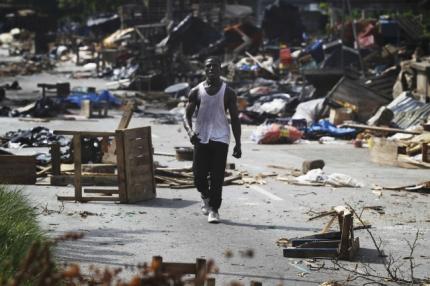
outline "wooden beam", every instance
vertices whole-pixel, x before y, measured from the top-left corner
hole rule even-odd
[[[119,194],[119,190],[117,188],[115,189],[106,189],[88,188],[84,188],[84,193],[94,193],[110,195],[115,194]]]
[[[81,202],[100,201],[119,201],[119,198],[117,197],[82,197],[78,200],[76,197],[70,196],[57,196],[57,199],[60,201],[77,201]]]
[[[81,159],[82,155],[81,148],[81,137],[78,133],[73,136],[73,143],[74,165],[74,176],[75,198],[79,201],[82,197],[81,174],[82,173],[81,166]]]
[[[133,114],[134,107],[134,103],[130,101],[126,104],[125,110],[118,125],[117,129],[126,129],[128,126]]]
[[[60,175],[61,171],[61,155],[60,144],[57,142],[53,142],[51,146],[50,152],[51,154],[51,159],[52,171],[53,175]]]
[[[197,258],[196,260],[195,267],[195,274],[196,276],[194,285],[197,286],[204,286],[205,279],[207,272],[207,267],[206,260],[201,258]]]
[[[59,135],[79,135],[85,137],[98,137],[113,136],[116,134],[113,132],[93,131],[82,131],[64,130],[56,130],[55,129],[54,134]]]
[[[361,124],[343,124],[338,127],[347,127],[361,129],[365,129],[373,131],[388,132],[399,133],[403,133],[408,134],[419,135],[423,132],[411,131],[400,129],[395,128],[383,127],[372,126]]]
[[[178,274],[182,275],[189,274],[196,274],[196,264],[194,263],[175,263],[163,262],[162,265],[162,271],[163,273],[174,274],[178,275]]]
[[[291,246],[294,247],[298,247],[304,244],[309,243],[318,243],[331,242],[340,243],[340,240],[334,239],[304,239],[301,238],[297,239],[292,239],[291,242]]]

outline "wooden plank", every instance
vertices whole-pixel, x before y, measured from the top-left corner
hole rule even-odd
[[[341,242],[339,248],[339,254],[340,258],[348,258],[349,254],[348,250],[350,246],[350,236],[352,228],[352,214],[348,214],[343,216],[343,223],[341,226]]]
[[[82,170],[83,172],[92,173],[114,174],[116,170],[116,165],[112,164],[82,164]]]
[[[177,155],[173,153],[161,152],[154,152],[154,154],[152,155],[163,156],[174,157]]]
[[[340,242],[340,240],[332,239],[304,239],[300,238],[298,239],[292,239],[291,242],[291,246],[296,247],[309,243],[319,243],[332,242],[336,244],[335,248]]]
[[[284,248],[283,253],[284,257],[295,258],[303,258],[330,257],[334,258],[338,256],[338,253],[337,248],[294,248],[290,247],[292,248]]]
[[[151,131],[150,127],[143,127],[139,128],[129,129],[124,130],[124,145],[125,167],[127,183],[127,202],[131,203],[151,199],[155,197],[155,181],[153,172]],[[148,165],[150,166],[148,171],[144,174],[137,176],[133,173],[137,166]],[[152,152],[144,156],[139,155],[135,158],[136,149],[139,145],[135,143],[138,143],[146,149]],[[135,140],[135,138],[142,138],[146,140]]]
[[[341,232],[339,231],[335,231],[337,232],[330,232],[317,234],[301,237],[301,239],[340,239],[341,237]]]
[[[77,134],[73,136],[73,144],[74,164],[74,178],[75,198],[78,200],[80,200],[82,196],[81,175],[82,172],[81,167],[81,159],[82,155],[81,148],[81,136]]]
[[[201,258],[197,258],[196,260],[195,267],[195,274],[196,274],[194,286],[204,286],[205,278],[207,274],[207,267],[206,260]]]
[[[360,129],[364,129],[374,131],[386,132],[393,133],[399,133],[410,134],[419,135],[423,132],[405,130],[401,129],[384,127],[371,126],[362,124],[343,124],[339,126],[342,127],[348,127]]]
[[[143,166],[151,164],[151,156],[149,155],[143,155],[145,156],[140,155],[136,156],[136,155],[125,154],[126,158],[126,160],[130,166]]]
[[[135,168],[130,171],[130,173],[133,177],[130,179],[139,179],[139,177],[146,175],[146,174],[152,177],[152,170],[153,166],[149,165],[143,165],[135,166]]]
[[[124,140],[130,141],[134,140],[136,138],[147,138],[151,133],[151,129],[148,125],[147,127],[143,127],[131,128],[125,130],[127,134],[126,139]]]
[[[146,191],[146,188],[152,188],[152,184],[151,179],[153,178],[149,175],[145,175],[144,177],[140,178],[133,178],[128,180],[127,185],[132,187],[135,188],[145,188],[145,190],[136,190],[139,192]],[[175,184],[174,182],[173,184]]]
[[[336,218],[336,217],[337,216],[333,215],[330,220],[323,228],[321,232],[322,233],[327,233],[334,222]]]
[[[9,164],[11,165],[6,165],[0,166],[0,177],[14,177],[27,176],[31,176],[32,174],[36,175],[36,166],[35,164],[31,165],[27,164]]]
[[[206,283],[207,286],[216,286],[216,282],[215,278],[211,277],[209,278],[207,278]]]
[[[128,102],[125,108],[124,112],[118,125],[117,129],[126,129],[128,126],[133,114],[134,107],[134,103],[130,101],[131,102]]]
[[[60,175],[61,171],[61,155],[60,144],[57,142],[53,142],[50,149],[51,156],[51,160],[52,170],[53,175]]]
[[[335,240],[331,241],[322,241],[308,242],[300,245],[298,248],[338,248],[339,246],[339,242],[341,241]]]
[[[120,201],[121,203],[125,203],[128,201],[127,196],[127,184],[126,167],[125,158],[124,135],[124,131],[120,130],[116,130],[115,135],[116,148],[117,158],[118,182],[119,190],[119,195]]]
[[[46,167],[36,173],[37,177],[42,177],[46,176],[47,173],[52,170],[52,166],[47,166],[49,167]]]
[[[175,263],[163,262],[162,265],[162,271],[163,273],[174,274],[183,274],[181,275],[188,274],[196,274],[196,264],[194,263]]]
[[[59,135],[79,135],[85,137],[97,137],[114,136],[115,134],[114,132],[96,131],[83,131],[63,130],[54,130],[54,134]]]
[[[7,184],[35,184],[37,175],[36,174],[36,161],[35,156],[9,155],[0,155],[0,183]]]
[[[115,189],[107,189],[89,188],[84,188],[84,193],[92,193],[105,194],[110,195],[115,194],[119,194],[119,190],[117,188]]]
[[[81,197],[78,201],[75,197],[69,196],[57,196],[57,199],[60,201],[77,201],[81,202],[100,201],[119,201],[119,198],[117,197]]]
[[[10,163],[23,164],[31,164],[36,163],[36,160],[35,156],[25,155],[0,155],[0,165],[9,165]]]

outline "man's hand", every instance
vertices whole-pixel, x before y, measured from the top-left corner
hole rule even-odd
[[[200,141],[200,140],[195,132],[191,131],[189,135],[191,144],[194,145],[201,142]]]
[[[242,153],[241,148],[241,146],[236,144],[233,150],[233,152],[232,156],[236,158],[241,158]]]

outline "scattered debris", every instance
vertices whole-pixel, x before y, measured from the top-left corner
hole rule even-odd
[[[346,187],[360,188],[364,186],[363,184],[357,181],[353,178],[347,175],[342,174],[338,173],[334,173],[329,175],[326,175],[323,170],[319,169],[312,169],[305,174],[294,178],[289,179],[288,182],[289,183],[297,185],[318,186]]]

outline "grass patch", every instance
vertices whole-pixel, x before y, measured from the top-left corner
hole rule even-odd
[[[4,186],[0,186],[0,276],[0,280],[7,279],[14,275],[19,267],[21,262],[26,255],[33,242],[44,240],[44,236],[36,220],[37,215],[35,210],[31,206],[27,199],[21,192],[9,190]]]

